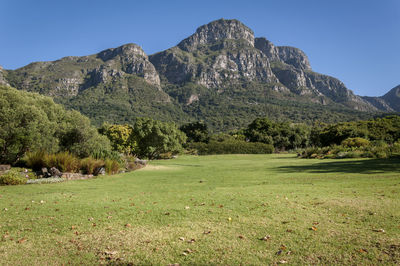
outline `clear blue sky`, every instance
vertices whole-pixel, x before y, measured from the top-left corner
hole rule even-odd
[[[7,69],[15,69],[35,61],[55,60],[68,55],[80,56],[96,53],[102,50],[131,42],[141,45],[148,55],[171,47],[194,32],[198,26],[220,18],[236,18],[251,28],[257,37],[265,37],[277,45],[295,46],[305,51],[309,58],[314,71],[334,76],[343,81],[347,87],[360,95],[379,96],[400,83],[400,0],[239,0],[206,0],[198,1],[188,0],[166,1],[143,0],[139,1],[99,0],[93,1],[75,0],[0,0],[0,65]]]

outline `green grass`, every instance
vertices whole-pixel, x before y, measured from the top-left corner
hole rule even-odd
[[[291,155],[225,155],[200,157],[184,156],[174,160],[156,161],[144,169],[125,174],[56,184],[0,187],[0,264],[20,265],[67,264],[153,264],[166,265],[175,263],[184,264],[238,264],[263,265],[287,261],[292,264],[398,264],[400,260],[400,159],[382,160],[354,159],[334,160],[316,160],[298,159]],[[271,236],[268,241],[258,240],[267,235]]]

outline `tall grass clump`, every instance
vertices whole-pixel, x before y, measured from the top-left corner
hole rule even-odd
[[[54,167],[58,169],[62,172],[75,172],[79,171],[80,167],[80,163],[79,159],[70,153],[68,152],[62,152],[60,153],[47,155],[46,158],[46,166],[50,168]]]
[[[101,167],[105,164],[103,160],[101,160],[95,159],[91,157],[87,157],[87,158],[82,159],[80,163],[80,168],[84,174],[94,174],[94,173],[96,169]]]
[[[107,159],[105,161],[105,170],[107,174],[115,174],[119,172],[120,166],[119,162],[115,160]]]
[[[41,170],[43,167],[47,167],[46,159],[48,155],[45,151],[41,150],[34,152],[27,152],[23,159],[24,162],[27,167],[33,169],[31,170],[37,171]]]

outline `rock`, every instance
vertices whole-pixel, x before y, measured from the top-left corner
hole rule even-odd
[[[149,83],[156,86],[160,87],[160,79],[157,72],[145,53],[141,47],[136,44],[130,43],[116,48],[107,49],[99,53],[97,56],[106,62],[113,61],[119,61],[123,71],[129,74],[136,74],[142,77]],[[107,76],[116,75],[111,73],[118,73],[118,75],[122,75],[115,69],[110,69],[111,74],[107,73],[106,66],[102,65],[103,69],[97,71],[100,71],[102,77],[100,81],[103,82],[107,80]]]
[[[0,165],[0,171],[7,171],[11,169],[11,165],[6,164],[4,165]]]
[[[49,174],[50,172],[51,176],[56,177],[60,177],[62,176],[62,172],[57,169],[58,168],[53,167],[51,169],[50,167]]]
[[[311,66],[307,56],[303,51],[297,48],[288,46],[276,46],[265,38],[255,38],[255,47],[260,50],[272,61],[279,61],[285,63],[294,67],[301,70],[311,70]]]
[[[143,166],[147,165],[147,160],[142,160],[138,158],[136,158],[135,161],[136,164],[143,165]]]
[[[106,172],[104,167],[99,167],[95,169],[93,175],[96,176],[101,175],[105,175]]]
[[[9,85],[5,78],[4,77],[4,70],[2,66],[0,66],[0,85],[6,85],[10,86]]]
[[[41,170],[40,172],[39,170],[39,175],[41,175],[45,178],[48,178],[52,176],[52,174],[47,171],[49,170],[45,167],[44,166]]]
[[[252,30],[239,21],[234,19],[232,20],[219,19],[202,26],[197,29],[195,34],[192,35],[179,43],[178,46],[181,49],[185,51],[191,52],[195,50],[202,45],[208,45],[213,44],[221,40],[227,39],[244,40],[249,46],[254,46],[254,34]]]

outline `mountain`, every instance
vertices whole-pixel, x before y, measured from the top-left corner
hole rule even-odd
[[[205,120],[213,130],[228,130],[245,126],[257,117],[268,116],[274,119],[290,119],[294,121],[318,121],[332,122],[372,117],[380,110],[388,111],[373,101],[356,95],[336,78],[314,72],[305,53],[298,48],[283,46],[276,46],[265,38],[256,38],[252,30],[239,21],[221,19],[199,27],[194,34],[183,40],[174,47],[149,56],[136,44],[128,44],[92,55],[79,57],[69,56],[53,62],[36,62],[15,70],[0,70],[0,82],[6,82],[19,89],[37,92],[53,96],[56,101],[87,115],[97,124],[107,121],[117,123],[131,123],[137,116],[149,116],[163,120],[172,120],[180,123],[192,120]],[[388,99],[382,98],[385,103]]]
[[[366,97],[368,96],[363,97],[364,99],[368,101],[373,105],[380,110],[382,110],[388,112],[400,112],[400,84],[392,89],[387,93],[384,95],[380,97]]]

